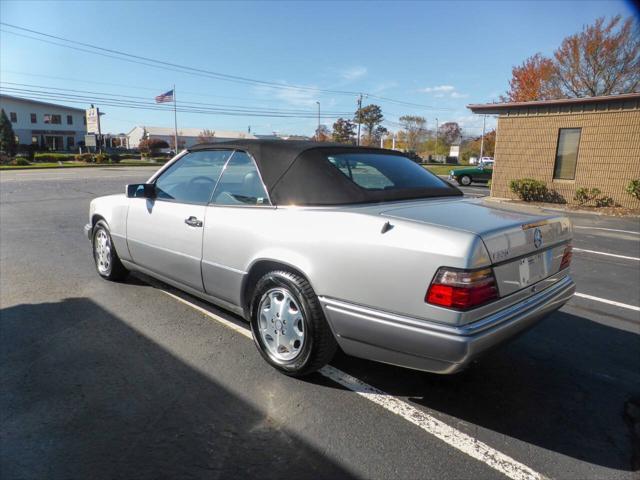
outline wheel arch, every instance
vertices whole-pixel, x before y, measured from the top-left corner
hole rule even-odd
[[[259,279],[265,274],[270,271],[277,270],[283,270],[291,272],[304,278],[311,286],[315,290],[312,282],[307,274],[299,267],[289,262],[275,259],[265,258],[254,260],[243,279],[241,290],[241,305],[245,319],[249,320],[251,303],[255,287]]]

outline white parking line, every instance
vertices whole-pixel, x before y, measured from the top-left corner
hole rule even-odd
[[[585,249],[575,248],[574,246],[573,251],[576,252],[583,252],[601,255],[614,257],[624,259],[631,260],[640,261],[640,258],[627,256],[605,252],[596,251]]]
[[[636,311],[640,311],[640,307],[610,300],[581,293],[577,292],[574,295],[577,297],[583,298],[603,303],[619,307]]]
[[[640,235],[640,232],[634,231],[615,229],[596,227],[580,226],[574,225],[575,230],[576,229],[586,229],[595,230],[610,231],[614,232],[627,233],[636,235]]]
[[[542,480],[546,477],[508,456],[496,450],[484,443],[452,427],[423,411],[416,408],[404,401],[372,386],[334,367],[327,365],[321,369],[319,373],[368,400],[399,416],[456,449],[469,456],[484,463],[497,471],[514,480]],[[251,331],[176,295],[164,290],[159,290],[171,297],[248,338],[252,338]]]

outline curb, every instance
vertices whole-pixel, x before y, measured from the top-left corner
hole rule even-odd
[[[520,208],[543,211],[559,212],[565,214],[570,214],[594,216],[599,216],[617,218],[640,218],[640,215],[636,214],[618,215],[613,215],[602,212],[592,211],[591,210],[569,209],[551,206],[528,205],[524,203],[520,203],[507,198],[493,197],[488,196],[486,197],[482,197],[482,201],[486,202],[490,202],[508,205]]]

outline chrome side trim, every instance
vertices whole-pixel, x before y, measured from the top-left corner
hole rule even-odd
[[[409,329],[428,330],[437,333],[461,336],[471,336],[490,328],[497,326],[546,302],[573,284],[571,277],[567,276],[544,290],[526,299],[489,316],[464,326],[456,327],[434,322],[381,311],[331,298],[320,296],[319,298],[328,308],[378,322],[394,324]]]

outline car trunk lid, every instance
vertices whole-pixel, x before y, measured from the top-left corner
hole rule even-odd
[[[465,200],[456,201],[434,202],[425,201],[406,206],[393,208],[380,212],[383,216],[417,222],[474,233],[481,238],[489,254],[498,284],[500,295],[504,296],[537,283],[558,272],[566,244],[571,238],[571,224],[568,218],[560,216],[543,216],[505,210],[487,205],[478,200]]]

